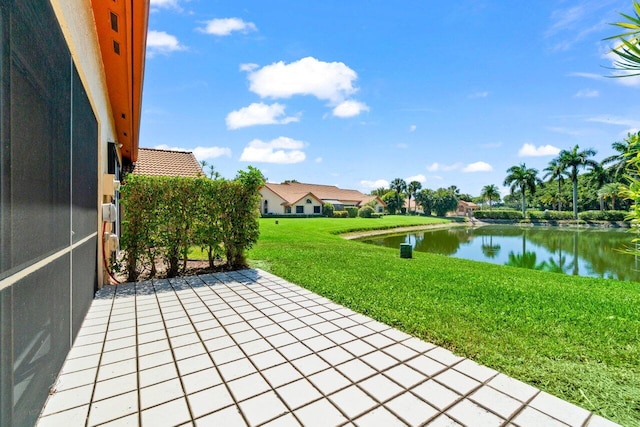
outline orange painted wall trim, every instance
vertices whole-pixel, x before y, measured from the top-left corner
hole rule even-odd
[[[120,152],[123,158],[133,162],[137,161],[143,84],[149,9],[149,0],[91,0],[105,73],[108,91],[118,143],[122,145]]]

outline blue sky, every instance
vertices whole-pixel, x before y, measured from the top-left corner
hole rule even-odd
[[[632,13],[632,0],[543,0],[536,2],[489,0],[430,1],[424,0],[324,0],[320,2],[281,0],[265,1],[151,0],[140,146],[188,150],[215,166],[224,177],[233,178],[238,170],[251,165],[260,168],[271,183],[290,179],[365,191],[386,185],[395,178],[420,181],[427,189],[457,185],[462,192],[477,195],[485,184],[497,184],[507,194],[502,185],[508,167],[522,163],[542,170],[559,150],[576,146],[598,150],[597,161],[612,154],[611,144],[640,129],[640,78],[611,79],[611,42],[602,39],[618,32],[609,24],[620,20],[619,12]]]

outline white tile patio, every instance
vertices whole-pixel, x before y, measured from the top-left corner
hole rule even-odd
[[[458,426],[612,426],[616,424],[516,380],[363,316],[262,270],[249,270],[104,287],[97,295],[38,422],[40,427],[112,425],[141,426],[187,425],[208,426],[338,426],[347,425],[368,426],[445,425]]]

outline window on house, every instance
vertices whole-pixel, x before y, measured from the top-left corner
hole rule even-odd
[[[286,206],[285,209],[285,214],[291,214],[291,206]]]
[[[378,206],[378,213],[383,213],[384,211],[383,207],[382,206]]]
[[[306,203],[309,204],[313,203],[312,202],[312,200],[310,199],[306,199]]]
[[[303,214],[304,212],[304,206],[296,206],[296,214]]]
[[[314,206],[314,214],[320,214],[321,212],[321,207],[319,206]]]

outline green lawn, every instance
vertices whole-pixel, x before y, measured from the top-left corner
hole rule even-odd
[[[399,259],[399,251],[343,239],[337,234],[348,231],[424,224],[442,221],[434,218],[388,216],[381,219],[277,219],[261,219],[261,240],[249,253],[252,266],[264,269],[362,313],[512,376],[624,425],[640,425],[640,284],[608,280],[576,277],[456,259],[438,255],[414,252],[414,259]]]

